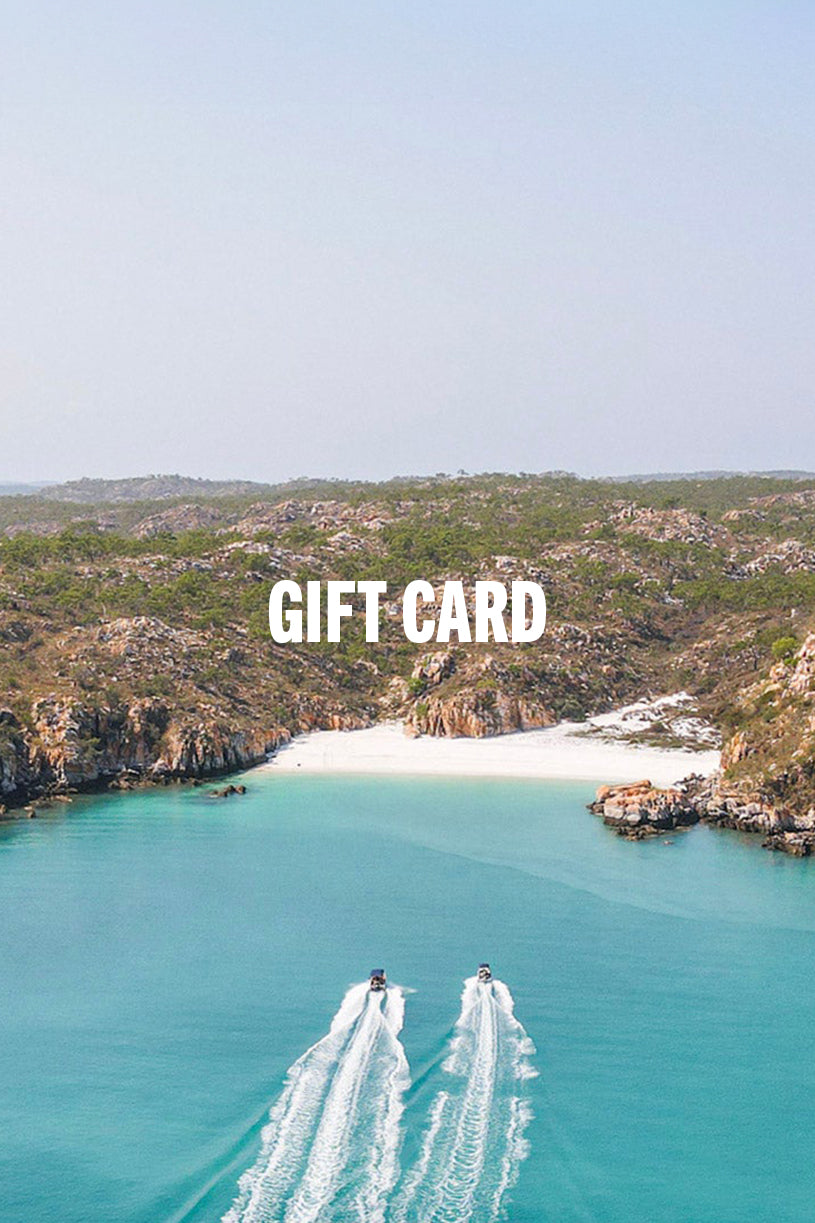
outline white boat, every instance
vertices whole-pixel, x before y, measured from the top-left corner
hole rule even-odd
[[[370,990],[373,992],[380,992],[385,990],[387,984],[385,971],[381,968],[371,969],[370,978]]]

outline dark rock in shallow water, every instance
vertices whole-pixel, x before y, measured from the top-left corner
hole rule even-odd
[[[802,831],[798,832],[790,831],[771,834],[762,843],[763,847],[772,851],[782,852],[792,856],[807,857],[815,854],[815,832]]]
[[[221,788],[209,791],[209,797],[214,798],[226,798],[235,795],[242,795],[246,793],[246,786],[242,784],[236,786],[231,783]]]

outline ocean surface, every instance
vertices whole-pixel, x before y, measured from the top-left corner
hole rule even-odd
[[[643,843],[623,843],[583,809],[594,788],[586,783],[277,775],[271,770],[247,773],[248,794],[218,801],[187,787],[88,799],[0,829],[0,1214],[1,1223],[235,1223],[264,1220],[407,1223],[507,1218],[515,1223],[801,1223],[815,1218],[815,863],[766,853],[743,836],[703,829]],[[386,995],[370,995],[365,978],[381,964],[392,984]],[[482,959],[491,962],[496,980],[485,988],[471,978]]]

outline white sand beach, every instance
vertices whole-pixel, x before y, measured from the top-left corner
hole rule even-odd
[[[620,726],[630,721],[640,707],[629,707],[613,715],[603,715],[584,724],[563,723],[555,727],[483,739],[408,737],[399,724],[390,723],[358,731],[319,731],[298,737],[274,756],[266,767],[275,771],[364,774],[437,775],[569,779],[614,783],[648,778],[656,785],[669,785],[691,773],[710,773],[718,767],[720,755],[718,749],[692,750],[634,745],[613,738]]]

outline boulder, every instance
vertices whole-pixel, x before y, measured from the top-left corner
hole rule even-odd
[[[696,804],[686,790],[675,788],[661,789],[653,787],[648,779],[633,783],[600,787],[589,809],[603,818],[605,824],[627,839],[638,839],[667,830],[692,826],[699,821],[700,815]]]

